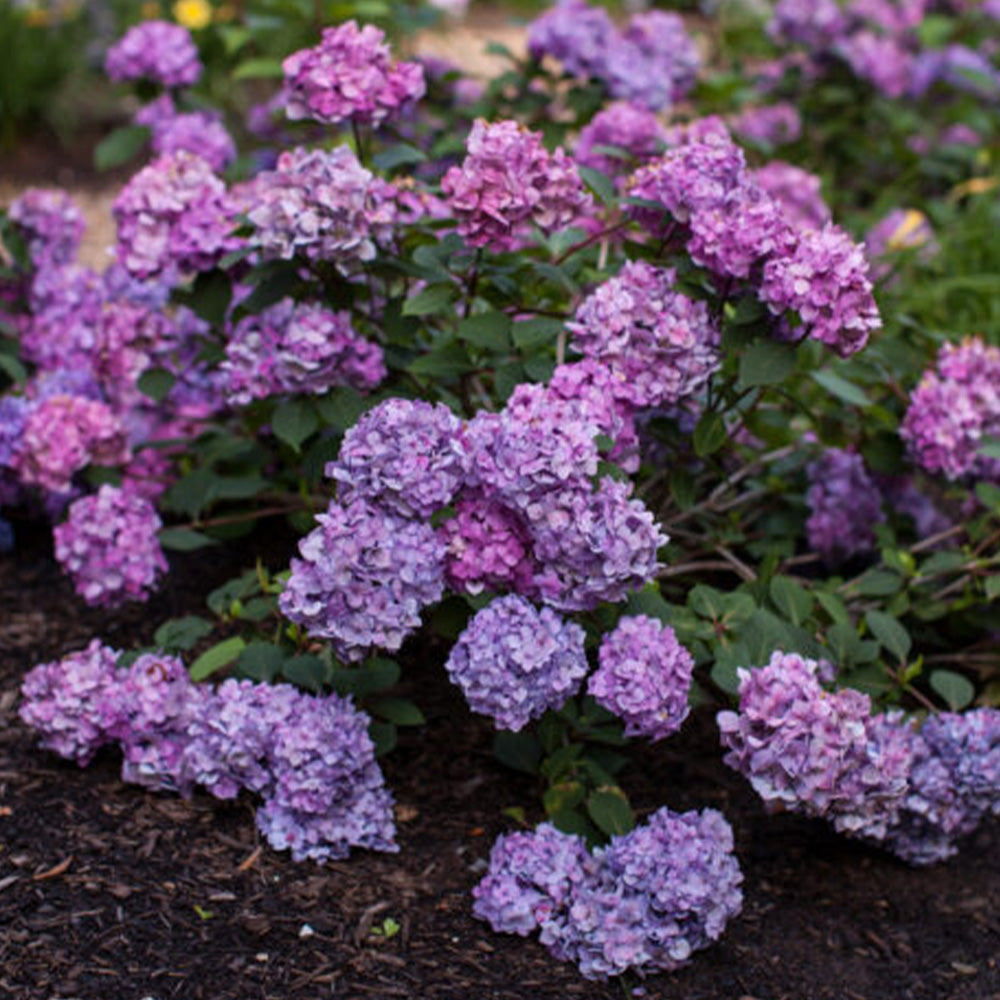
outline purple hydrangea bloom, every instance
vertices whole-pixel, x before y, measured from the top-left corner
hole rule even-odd
[[[330,638],[339,655],[348,660],[359,660],[373,647],[397,651],[406,636],[419,626],[421,609],[439,600],[443,591],[445,548],[430,525],[409,521],[358,499],[346,505],[331,504],[326,514],[317,516],[319,526],[299,543],[300,559],[292,559],[290,578],[280,600],[281,612],[317,636]]]
[[[850,450],[827,448],[821,457],[809,465],[807,471],[810,484],[806,497],[811,511],[806,525],[810,549],[822,555],[827,562],[834,563],[872,551],[875,545],[874,527],[885,520],[881,492],[869,474],[861,456]]]
[[[873,727],[870,698],[850,688],[831,694],[822,689],[817,673],[819,665],[796,654],[774,653],[769,664],[756,670],[739,670],[740,712],[723,711],[717,716],[728,765],[744,774],[770,809],[784,808],[831,820],[840,832],[881,839],[897,817],[906,793],[912,758],[911,749],[902,736]]]
[[[533,591],[535,567],[531,555],[531,543],[524,525],[515,512],[495,501],[474,494],[461,497],[456,504],[455,516],[446,520],[438,531],[447,548],[446,574],[449,586],[458,591],[470,594],[478,594],[485,590],[496,591],[510,590],[526,595]]]
[[[13,466],[20,442],[23,437],[25,423],[32,408],[31,402],[22,396],[5,395],[0,398],[0,470]]]
[[[634,102],[653,110],[667,109],[689,91],[695,82],[701,61],[698,50],[685,28],[683,20],[677,13],[651,10],[633,16],[622,35],[615,34],[606,39],[606,80],[609,91],[613,97]]]
[[[313,48],[301,50],[287,57],[282,65],[285,79],[283,94],[287,115],[291,120],[309,119],[328,124],[350,121],[377,126],[388,118],[397,114],[402,106],[423,97],[426,89],[423,68],[419,63],[400,62],[392,66],[389,46],[384,41],[384,32],[370,24],[360,28],[354,20],[324,29],[320,44]]]
[[[793,165],[780,161],[772,161],[751,172],[751,176],[758,187],[767,192],[779,207],[783,217],[792,228],[822,228],[831,218],[830,210],[823,200],[821,190],[822,182],[818,176]]]
[[[613,177],[621,175],[632,166],[654,158],[662,153],[665,145],[665,130],[653,113],[642,106],[625,101],[616,101],[600,112],[581,130],[574,153],[577,162]],[[596,147],[614,147],[623,151],[629,157],[614,156],[601,151]]]
[[[877,89],[890,98],[899,98],[905,95],[910,87],[915,68],[913,55],[897,39],[885,36],[875,31],[861,30],[847,35],[837,43],[835,50],[847,63],[858,78],[869,82]]]
[[[588,691],[600,705],[626,722],[626,736],[644,736],[656,741],[678,731],[689,710],[688,697],[694,666],[692,655],[679,643],[672,628],[644,615],[623,617],[613,631],[603,638],[599,652],[599,669],[589,678]]]
[[[1000,461],[980,454],[983,438],[1000,435],[1000,349],[985,344],[980,338],[969,338],[958,344],[944,344],[939,352],[937,369],[926,371],[914,392],[899,432],[916,463],[931,474],[943,474],[949,480],[971,477],[1000,481]]]
[[[244,405],[254,400],[287,393],[321,394],[333,386],[351,386],[363,391],[374,388],[386,375],[382,348],[357,334],[352,327],[349,312],[332,312],[322,306],[296,302],[289,297],[257,314],[246,316],[235,325],[226,344],[226,357],[220,366],[225,396],[231,404]]]
[[[201,156],[214,171],[222,171],[235,160],[237,153],[235,144],[219,115],[201,111],[188,113],[177,113],[152,125],[152,148],[155,154],[171,154],[181,150]]]
[[[675,275],[672,270],[656,268],[642,261],[628,262],[619,274],[598,287],[580,306],[568,326],[575,349],[611,368],[624,379],[623,391],[633,405],[642,408],[674,403],[701,390],[719,366],[720,331],[705,304],[690,299],[674,289]]]
[[[466,142],[467,155],[461,166],[450,167],[440,185],[456,218],[458,231],[471,246],[509,249],[530,222],[548,233],[565,227],[584,210],[589,200],[574,164],[561,148],[550,154],[543,147],[540,135],[511,120],[489,123],[479,118],[474,124]]]
[[[563,620],[549,608],[537,609],[521,596],[513,594],[495,600],[473,617],[453,647],[445,667],[452,680],[460,687],[473,710],[491,717],[498,728],[517,731],[549,710],[561,707],[577,690],[588,669],[584,646],[584,632],[580,626]]]
[[[558,958],[575,961],[586,978],[603,979],[633,970],[640,974],[677,969],[688,962],[693,952],[719,938],[728,920],[740,911],[742,875],[733,854],[733,833],[721,814],[713,810],[676,814],[665,808],[654,813],[647,822],[588,856],[581,837],[562,833],[545,823],[531,833],[518,833],[499,838],[491,851],[489,872],[474,890],[474,913],[497,930],[527,935],[538,928],[541,942]]]
[[[460,422],[444,404],[394,398],[380,404],[362,416],[345,435],[338,458],[326,466],[326,474],[338,482],[341,499],[348,502],[355,497],[379,504],[402,516],[428,518],[451,502],[464,477],[464,457],[459,444]]]
[[[600,6],[591,6],[583,0],[561,0],[531,23],[528,40],[529,51],[537,60],[547,56],[559,60],[568,74],[575,76],[603,78],[606,73],[609,43],[618,33],[606,10]]]
[[[868,274],[868,264],[862,248],[837,226],[829,224],[820,229],[803,229],[796,233],[796,246],[790,252],[773,256],[766,262],[759,294],[775,315],[791,310],[797,312],[805,334],[826,344],[842,356],[853,354],[865,346],[871,333],[882,326]]]
[[[815,49],[826,48],[846,31],[848,21],[837,0],[776,0],[767,32],[776,40],[799,43]]]
[[[43,269],[72,263],[79,249],[85,226],[83,214],[79,207],[66,192],[56,189],[29,188],[11,203],[8,212],[9,217],[18,227],[27,244],[29,254],[36,267]]]
[[[973,94],[981,99],[995,99],[1000,85],[1000,73],[995,69],[987,55],[960,44],[951,44],[942,49],[926,49],[914,60],[909,82],[909,91],[912,97],[924,97],[933,85],[940,82],[958,90]]]
[[[126,490],[105,484],[94,494],[75,501],[70,505],[68,519],[54,529],[55,555],[63,570],[70,575],[77,593],[90,605],[112,607],[131,600],[144,602],[155,588],[159,577],[168,568],[158,537],[162,522],[149,501]]]
[[[121,718],[121,709],[113,694],[116,678],[119,653],[95,639],[85,649],[53,662],[36,665],[26,676],[22,685],[22,702],[19,713],[23,722],[41,734],[41,746],[84,767],[102,746],[112,742]]]
[[[112,207],[118,230],[117,259],[131,275],[141,279],[211,269],[225,254],[239,247],[239,242],[231,233],[236,224],[224,183],[215,175],[207,162],[195,154],[180,151],[158,158],[136,174],[120,192]]]
[[[122,38],[108,50],[105,61],[105,69],[109,77],[116,82],[143,80],[149,80],[171,88],[190,86],[198,81],[202,68],[197,49],[188,30],[182,26],[159,20],[149,20],[130,28]]]
[[[747,108],[728,119],[730,127],[741,139],[753,141],[768,146],[776,146],[796,141],[802,135],[802,122],[797,107],[787,102],[780,102],[773,105]]]
[[[257,230],[253,240],[266,254],[288,260],[299,253],[312,260],[335,261],[339,263],[371,260],[375,253],[369,216],[372,174],[363,168],[349,146],[339,146],[331,150],[297,148],[281,154],[275,170],[257,175],[253,203],[247,214]]]

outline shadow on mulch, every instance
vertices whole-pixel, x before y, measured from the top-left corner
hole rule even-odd
[[[897,1000],[984,1000],[1000,996],[1000,824],[987,824],[951,863],[920,872],[796,817],[766,817],[745,784],[721,765],[711,715],[695,716],[680,736],[644,753],[622,780],[641,809],[719,807],[733,823],[745,879],[745,909],[718,944],[679,973],[628,983],[590,984],[531,940],[496,935],[471,916],[469,890],[478,878],[494,836],[508,826],[501,809],[538,801],[531,783],[502,769],[489,755],[490,727],[469,715],[438,663],[413,663],[404,686],[429,718],[426,730],[408,734],[383,765],[398,802],[400,854],[362,854],[328,867],[293,863],[259,842],[250,801],[223,804],[201,795],[188,802],[122,785],[110,752],[84,771],[37,750],[16,715],[17,686],[28,667],[80,647],[95,634],[122,648],[141,643],[165,617],[201,609],[205,587],[239,569],[196,554],[178,560],[167,587],[150,605],[109,617],[82,608],[48,558],[43,541],[31,540],[17,558],[0,558],[0,995],[13,1000],[295,1000],[390,998],[429,1000],[623,1000],[632,996],[670,1000]],[[388,917],[400,926],[390,938],[375,933]]]

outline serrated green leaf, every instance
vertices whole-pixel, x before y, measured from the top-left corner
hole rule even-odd
[[[701,457],[706,457],[718,451],[726,442],[728,435],[723,419],[719,414],[708,412],[700,418],[694,430],[693,439],[696,456]]]
[[[292,684],[315,693],[320,692],[327,681],[330,672],[327,664],[321,657],[314,654],[302,654],[287,658],[282,665],[282,676]]]
[[[419,707],[408,699],[397,697],[379,697],[371,699],[366,702],[366,708],[376,715],[399,726],[417,726],[426,724],[426,719]]]
[[[823,388],[836,397],[847,403],[863,408],[872,406],[871,401],[864,391],[846,379],[832,372],[826,371],[811,372],[812,379]]]
[[[634,815],[627,797],[623,791],[616,786],[600,788],[587,798],[587,810],[590,817],[601,831],[610,836],[625,834],[634,827]]]
[[[272,415],[271,426],[275,436],[298,452],[303,442],[319,428],[319,418],[315,410],[307,401],[300,399],[291,399],[280,403]]]
[[[586,796],[586,789],[580,781],[568,781],[558,783],[549,787],[543,795],[543,805],[548,816],[559,813],[572,811],[581,804]]]
[[[457,337],[480,348],[498,353],[508,351],[510,344],[511,319],[505,313],[496,311],[480,314],[463,319],[458,325]]]
[[[154,634],[154,644],[163,650],[185,652],[191,649],[202,639],[211,633],[214,627],[213,623],[207,619],[200,616],[191,615],[169,620],[159,627]]]
[[[873,610],[866,613],[866,622],[871,632],[886,650],[901,662],[905,661],[912,646],[912,641],[908,632],[895,618],[884,612]]]
[[[896,593],[903,587],[903,580],[898,574],[879,570],[873,570],[863,575],[853,587],[855,593],[862,596],[888,596]]]
[[[743,386],[756,386],[776,384],[784,382],[796,368],[796,352],[794,346],[771,340],[762,340],[751,344],[741,356],[739,366],[739,379]]]
[[[614,183],[610,177],[598,170],[578,164],[577,171],[587,187],[591,190],[604,205],[611,205],[616,199],[616,193]]]
[[[136,384],[139,391],[155,401],[160,402],[168,395],[176,380],[174,374],[165,369],[157,367],[145,370],[139,377]]]
[[[235,661],[247,644],[242,637],[236,636],[224,640],[211,647],[199,656],[190,666],[189,673],[193,681],[202,681]]]
[[[372,161],[377,168],[386,171],[390,171],[400,166],[417,164],[426,162],[428,155],[417,147],[407,143],[400,142],[377,153],[372,157]]]
[[[409,365],[408,369],[412,374],[447,379],[457,378],[475,369],[464,346],[459,343],[452,342],[444,345],[418,358]]]
[[[935,670],[930,674],[929,682],[931,687],[946,703],[951,711],[959,711],[971,704],[975,696],[975,689],[973,684],[964,676],[948,670]]]
[[[769,592],[771,599],[780,612],[796,625],[799,625],[811,615],[814,607],[814,601],[811,595],[800,584],[788,577],[782,576],[776,576],[770,581]]]
[[[512,331],[512,338],[516,346],[522,351],[529,350],[544,344],[554,344],[564,328],[563,322],[555,318],[545,317],[538,317],[527,320],[519,321],[513,324]]]
[[[103,139],[97,146],[94,152],[94,166],[99,171],[104,171],[121,165],[133,159],[146,145],[150,140],[151,132],[148,127],[139,125],[129,125],[117,129]]]
[[[256,641],[248,644],[236,660],[235,668],[239,675],[260,683],[271,683],[282,673],[281,668],[287,657],[286,651],[280,647],[268,642]]]
[[[457,289],[452,283],[442,283],[429,285],[403,303],[402,316],[421,316],[436,313],[444,310],[453,300],[457,294]]]
[[[393,723],[373,720],[368,727],[369,734],[375,747],[376,757],[382,757],[391,752],[396,746],[398,742],[398,733],[397,728]]]
[[[4,371],[12,381],[19,384],[25,382],[28,376],[27,370],[20,360],[12,355],[0,353],[0,370]]]
[[[167,550],[187,552],[219,544],[217,540],[200,532],[187,528],[165,528],[158,533],[158,538],[162,547]]]

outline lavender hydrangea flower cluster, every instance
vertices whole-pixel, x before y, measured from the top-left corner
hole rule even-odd
[[[390,48],[384,41],[384,32],[370,24],[359,29],[355,20],[324,29],[320,44],[313,48],[301,50],[286,58],[283,64],[284,80],[283,98],[288,118],[293,120],[310,119],[326,124],[335,124],[346,121],[378,126],[388,118],[399,114],[401,107],[424,96],[426,87],[421,63],[391,62]]]
[[[257,813],[258,827],[277,850],[290,849],[295,860],[311,859],[319,862],[346,857],[353,846],[382,851],[396,851],[392,795],[386,790],[368,731],[369,718],[339,695],[313,696],[285,684],[270,685],[228,680],[215,690],[192,683],[181,660],[161,654],[143,654],[126,670],[117,669],[119,654],[94,640],[86,649],[55,662],[38,665],[24,679],[20,717],[41,735],[41,745],[84,766],[101,746],[117,742],[123,751],[122,779],[152,788],[187,793],[198,784],[219,798],[233,798],[243,787],[263,798]]]
[[[202,67],[198,51],[188,30],[180,25],[158,20],[149,20],[134,26],[106,53],[105,70],[110,78],[116,82],[148,80],[170,88],[190,86],[197,82],[201,75]]]
[[[114,200],[113,212],[118,228],[117,260],[134,278],[144,279],[210,269],[227,253],[238,248],[239,243],[231,234],[236,224],[224,184],[201,157],[179,150],[173,154],[160,156],[133,177]]]
[[[152,150],[159,155],[184,151],[201,156],[214,171],[222,171],[236,159],[237,153],[234,141],[219,116],[208,112],[197,111],[186,113],[176,113],[167,118],[155,122],[152,127]]]
[[[678,15],[661,11],[649,11],[634,15],[624,30],[619,32],[604,9],[591,7],[582,0],[561,0],[532,23],[528,41],[529,50],[536,59],[550,57],[559,61],[567,73],[581,77],[595,78],[604,84],[613,98],[627,100],[653,110],[666,109],[687,93],[694,83],[701,62],[698,50]]]
[[[96,494],[74,501],[70,506],[67,520],[54,529],[55,555],[61,566],[70,576],[77,592],[89,605],[114,607],[128,601],[145,601],[168,566],[157,536],[162,524],[151,502],[125,489],[103,484]]]
[[[306,627],[314,635],[329,638],[340,656],[352,662],[361,659],[371,647],[398,650],[406,636],[419,626],[421,609],[441,599],[444,583],[444,545],[430,525],[400,517],[358,498],[343,506],[333,502],[326,513],[317,517],[319,526],[299,543],[300,559],[292,559],[290,579],[279,600],[282,614]]]
[[[963,714],[945,713],[931,717],[920,728],[898,711],[873,717],[868,697],[850,689],[828,694],[819,683],[816,662],[777,652],[765,668],[740,672],[740,713],[723,712],[717,717],[728,764],[746,775],[770,808],[784,808],[831,820],[839,831],[877,843],[914,865],[925,865],[947,858],[956,852],[955,841],[973,830],[987,813],[1000,814],[1000,711],[980,708]]]
[[[822,228],[831,218],[831,213],[821,194],[822,181],[820,177],[793,165],[780,161],[772,161],[752,171],[753,181],[776,202],[785,219],[795,228]]]
[[[511,120],[489,123],[479,118],[474,124],[466,142],[467,154],[462,164],[449,169],[440,184],[457,222],[457,230],[471,246],[511,250],[530,222],[546,233],[564,228],[583,211],[590,202],[573,162],[561,148],[550,154],[543,147],[540,135]]]
[[[339,146],[331,150],[298,148],[282,153],[274,170],[259,174],[254,183],[254,204],[246,214],[257,229],[253,241],[268,255],[288,260],[299,253],[311,260],[330,260],[342,263],[371,260],[376,250],[371,238],[370,201],[373,178],[348,146]]]
[[[364,392],[373,388],[385,377],[386,371],[382,349],[361,336],[352,327],[349,313],[331,311],[319,305],[296,302],[289,297],[257,314],[244,317],[233,328],[225,348],[226,358],[219,367],[224,379],[224,393],[230,404],[245,405],[253,400],[286,393],[321,393],[335,386],[351,386]]]
[[[640,164],[659,155],[665,147],[665,129],[653,113],[640,105],[624,101],[615,101],[596,114],[580,132],[574,154],[578,164],[593,168],[613,177],[623,176],[631,164]],[[628,158],[603,152],[597,147],[611,147],[621,150]]]
[[[56,189],[30,188],[10,203],[8,214],[26,241],[29,255],[36,268],[44,270],[71,263],[75,257],[81,242],[85,226],[83,214],[76,202],[66,192]]]
[[[632,970],[640,974],[674,970],[688,963],[693,953],[719,939],[728,921],[742,908],[742,876],[733,854],[733,833],[721,814],[713,810],[677,814],[663,807],[630,833],[614,837],[608,846],[588,855],[582,839],[543,823],[533,832],[500,836],[491,851],[488,873],[474,889],[474,914],[497,931],[527,935],[538,929],[541,941],[557,958],[574,961],[588,979],[604,979]]]
[[[986,344],[979,338],[969,338],[958,344],[944,344],[940,350],[936,369],[927,370],[913,393],[899,432],[915,462],[929,473],[942,475],[951,481],[968,477],[1000,481],[1000,461],[979,453],[983,439],[1000,435],[1000,349]]]
[[[616,277],[606,281],[585,299],[568,325],[575,349],[609,367],[622,378],[622,392],[634,406],[642,408],[671,405],[700,391],[719,366],[720,329],[711,317],[706,304],[692,300],[675,289],[676,273],[640,261],[628,262]]]
[[[565,621],[549,608],[537,609],[520,595],[512,594],[495,600],[473,617],[452,648],[446,666],[452,681],[460,687],[473,710],[491,717],[498,728],[517,731],[549,710],[561,707],[577,690],[588,669],[584,646],[585,635],[581,626]]]
[[[861,456],[850,450],[828,447],[820,457],[808,466],[807,473],[810,485],[807,494],[810,513],[806,526],[810,550],[822,555],[827,562],[834,563],[872,551],[875,544],[874,526],[885,521],[882,493],[870,475]]]
[[[648,616],[623,616],[614,630],[603,638],[599,651],[599,666],[588,682],[588,692],[602,706],[626,722],[626,736],[641,736],[657,741],[677,731],[689,712],[688,696],[694,667],[693,657],[678,641],[674,630]]]
[[[728,119],[730,128],[742,139],[751,141],[768,146],[776,146],[793,142],[802,136],[802,120],[797,108],[788,102],[780,102],[772,105],[748,108]]]

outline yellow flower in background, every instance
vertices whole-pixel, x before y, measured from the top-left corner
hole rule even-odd
[[[886,246],[890,250],[901,250],[924,245],[929,241],[930,235],[929,227],[921,232],[922,227],[927,227],[927,217],[921,212],[910,208],[905,214],[902,222],[890,236]]]
[[[205,27],[212,21],[212,8],[210,3],[205,0],[178,0],[174,4],[172,9],[175,20],[180,24],[191,30],[197,30]]]

